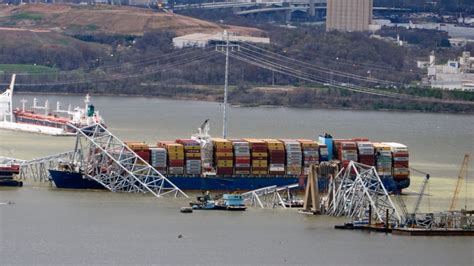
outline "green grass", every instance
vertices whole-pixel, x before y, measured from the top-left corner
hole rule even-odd
[[[70,44],[70,40],[69,40],[65,38],[60,38],[62,39],[59,39],[55,42],[63,46],[68,46]]]
[[[52,73],[56,73],[58,70],[55,68],[53,68],[45,66],[38,65],[20,64],[0,64],[0,73]]]
[[[41,14],[25,12],[20,12],[15,14],[14,14],[9,18],[16,20],[41,20],[43,17],[43,15]]]
[[[86,30],[90,31],[94,31],[98,30],[98,26],[94,24],[88,24],[86,27],[85,26]]]

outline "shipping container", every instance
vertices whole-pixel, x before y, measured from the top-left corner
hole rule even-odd
[[[409,155],[407,146],[403,144],[392,142],[383,142],[382,144],[389,146],[392,156],[392,173],[393,179],[399,181],[408,179],[410,174],[409,167]]]
[[[320,159],[319,158],[319,145],[316,141],[304,139],[298,139],[297,141],[301,144],[303,159],[303,170],[305,175],[308,175],[309,173],[310,166],[314,164],[319,164]]]

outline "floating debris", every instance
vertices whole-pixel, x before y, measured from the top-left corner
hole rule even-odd
[[[190,207],[181,207],[180,212],[183,213],[192,213],[193,211],[194,210]]]

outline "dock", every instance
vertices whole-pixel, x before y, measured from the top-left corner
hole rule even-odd
[[[392,227],[379,226],[375,225],[354,225],[351,223],[346,223],[348,224],[340,225],[335,225],[334,227],[335,229],[344,230],[357,230],[371,232],[375,232],[392,233],[393,230]]]

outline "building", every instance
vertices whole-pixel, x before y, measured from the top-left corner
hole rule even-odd
[[[173,46],[176,48],[192,47],[196,47],[203,48],[209,45],[216,43],[222,43],[226,41],[226,39],[223,33],[206,34],[204,33],[195,33],[173,38]],[[257,43],[270,44],[270,38],[255,37],[247,36],[229,35],[229,41],[233,43],[246,42],[253,43]]]
[[[368,31],[372,22],[373,0],[328,0],[327,3],[326,30],[330,31],[334,30],[350,32],[361,31]]]
[[[461,57],[457,60],[449,60],[446,64],[440,65],[435,65],[435,55],[431,54],[429,59],[428,66],[428,80],[430,83],[432,88],[436,88],[448,90],[474,91],[474,57],[471,57],[470,52],[463,52]]]
[[[467,45],[468,44],[474,44],[474,39],[462,38],[450,38],[449,41],[452,47],[463,47]]]

